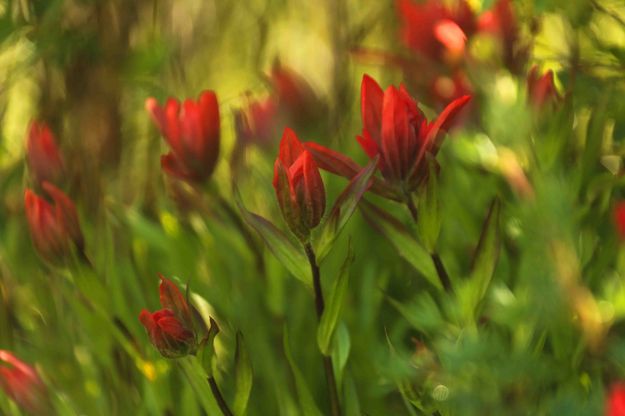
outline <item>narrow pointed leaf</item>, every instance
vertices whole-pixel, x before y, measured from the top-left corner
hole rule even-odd
[[[233,405],[233,413],[238,416],[245,414],[252,387],[253,377],[253,372],[249,356],[241,333],[237,331],[236,338],[235,361],[235,385],[236,387]]]
[[[286,357],[289,364],[295,380],[295,385],[301,408],[301,414],[304,416],[321,416],[322,414],[316,404],[304,378],[301,372],[293,359],[290,348],[287,327],[284,328],[283,344]]]
[[[419,272],[424,276],[426,280],[439,289],[443,289],[440,283],[435,267],[428,251],[417,241],[412,236],[406,227],[396,218],[367,201],[363,199],[359,205],[366,220],[376,229],[389,240],[403,258],[407,261]]]
[[[417,224],[417,229],[420,240],[429,252],[434,252],[440,231],[442,220],[438,197],[438,181],[436,169],[436,161],[432,159],[428,161],[429,165],[428,181],[425,190],[419,199],[418,207],[419,213]]]
[[[322,226],[316,249],[317,257],[318,261],[321,261],[329,251],[333,243],[349,220],[356,209],[361,198],[371,185],[371,179],[376,170],[379,157],[376,157],[352,179],[345,189],[339,196],[325,221]]]
[[[253,228],[258,232],[271,252],[290,273],[310,287],[312,287],[312,278],[307,259],[303,249],[293,244],[287,236],[268,220],[256,214],[250,212],[244,207],[240,198],[239,194],[235,191],[235,198],[237,205],[241,212],[244,220]]]
[[[321,351],[325,355],[330,355],[330,349],[332,337],[338,321],[345,296],[347,292],[349,277],[349,268],[353,260],[353,254],[350,246],[348,249],[348,254],[342,266],[338,277],[334,280],[331,291],[318,327],[317,336],[318,345]]]
[[[484,223],[478,246],[474,255],[470,279],[474,287],[478,302],[482,299],[486,292],[489,285],[497,263],[500,246],[500,229],[499,225],[500,209],[500,203],[496,198],[491,204],[487,217]]]

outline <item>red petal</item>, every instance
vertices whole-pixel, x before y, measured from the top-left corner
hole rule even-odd
[[[361,115],[364,129],[368,131],[372,139],[379,144],[381,143],[380,137],[382,125],[382,115],[384,92],[374,79],[366,74],[363,77],[361,85]]]
[[[290,167],[304,151],[305,149],[303,145],[299,140],[293,130],[287,127],[286,127],[283,134],[280,144],[279,151],[279,157],[282,162],[286,167]]]
[[[324,213],[326,204],[325,197],[325,191],[322,179],[317,166],[314,161],[313,157],[310,152],[305,151],[303,155],[303,169],[304,201],[306,214],[306,224],[309,229],[312,229],[318,225]]]
[[[190,310],[186,300],[176,285],[172,282],[164,277],[163,275],[159,274],[161,281],[159,286],[160,302],[163,308],[168,309],[172,311],[185,322],[185,324],[191,327],[193,322]]]

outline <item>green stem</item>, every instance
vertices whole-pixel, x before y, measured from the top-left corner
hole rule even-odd
[[[224,416],[234,416],[223,397],[215,380],[212,376],[208,378],[208,382],[212,393],[221,411]]]
[[[320,321],[324,310],[324,299],[321,285],[320,272],[314,251],[310,243],[305,243],[304,248],[312,271],[315,305],[318,321]],[[330,356],[322,355],[326,379],[330,400],[331,412],[332,416],[341,416],[341,411],[339,398],[332,360]]]
[[[451,289],[451,282],[449,276],[443,263],[440,257],[437,252],[432,252],[430,255],[435,267],[438,276],[445,291],[449,292]],[[406,200],[406,204],[411,214],[413,220],[416,225],[418,218],[418,212],[416,207],[411,197],[409,195]]]

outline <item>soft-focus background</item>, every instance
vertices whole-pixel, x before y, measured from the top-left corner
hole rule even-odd
[[[235,337],[240,330],[253,368],[253,383],[247,411],[249,415],[313,415],[301,383],[322,414],[328,414],[326,386],[315,336],[316,320],[311,293],[264,248],[261,261],[249,249],[225,205],[237,210],[232,193],[234,183],[246,207],[286,230],[272,189],[273,166],[283,126],[292,126],[302,140],[315,141],[349,155],[364,166],[367,160],[354,137],[361,132],[360,81],[366,72],[384,87],[403,82],[430,117],[463,91],[475,97],[440,149],[437,195],[443,226],[436,246],[455,287],[449,294],[432,286],[382,233],[356,212],[320,269],[325,289],[331,286],[351,245],[354,256],[348,290],[332,343],[345,415],[602,414],[612,384],[625,379],[625,251],[612,211],[624,192],[622,158],[625,127],[625,4],[619,0],[511,0],[512,22],[488,25],[488,16],[500,2],[469,0],[475,22],[461,49],[444,56],[428,56],[408,41],[406,31],[421,27],[401,5],[408,2],[349,0],[0,0],[0,346],[36,367],[52,395],[59,415],[202,415],[200,401],[176,362],[160,357],[137,318],[141,308],[158,309],[158,272],[172,278],[182,288],[188,284],[191,299],[205,316],[211,315],[222,329],[216,340],[215,376],[227,400],[234,396]],[[30,238],[24,212],[24,189],[37,188],[25,162],[26,136],[30,120],[46,121],[57,138],[66,166],[62,187],[76,203],[92,269],[52,266],[38,256]],[[207,191],[199,194],[161,171],[160,156],[168,149],[145,109],[145,99],[196,98],[206,88],[217,92],[221,116],[221,152]],[[493,199],[498,216],[498,241],[490,255],[497,267],[478,303],[472,296],[472,264]],[[534,64],[539,74],[553,70],[555,89],[547,99],[532,99],[526,79]],[[250,108],[279,95],[280,113],[264,126]],[[369,194],[365,197],[413,229],[407,208]],[[329,208],[348,181],[323,172]],[[0,414],[21,415],[19,407],[0,393]],[[79,298],[96,297],[101,314],[92,313]],[[301,373],[290,366],[282,339],[286,331],[293,361]],[[80,274],[92,274],[87,287],[76,286]]]

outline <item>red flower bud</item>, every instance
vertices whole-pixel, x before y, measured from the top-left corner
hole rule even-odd
[[[554,83],[554,76],[553,71],[549,70],[539,77],[537,66],[533,66],[528,74],[527,83],[528,97],[530,103],[534,109],[539,110],[544,108],[547,104],[556,102],[561,100]]]
[[[201,182],[207,180],[214,170],[219,152],[220,130],[219,110],[216,95],[211,91],[204,91],[196,102],[190,99],[185,100],[181,107],[180,102],[171,97],[162,108],[154,98],[146,99],[146,108],[172,150],[166,155],[162,156],[161,161],[162,168],[166,173],[190,182]]]
[[[467,2],[463,0],[458,1],[454,7],[448,7],[442,2],[438,0],[430,0],[420,3],[410,0],[398,0],[396,3],[400,19],[402,20],[402,37],[407,47],[432,60],[454,63],[463,55],[467,39],[475,30],[475,16]]]
[[[621,201],[616,204],[614,211],[614,218],[619,236],[625,240],[625,201]]]
[[[438,148],[437,137],[447,130],[459,112],[470,99],[470,96],[463,96],[453,101],[444,109],[436,120],[429,122],[417,106],[417,102],[409,95],[403,85],[398,89],[392,85],[384,92],[374,79],[365,74],[362,81],[361,96],[361,108],[363,127],[363,133],[357,139],[363,149],[371,159],[380,153],[379,167],[385,179],[406,192],[412,192],[423,178],[426,152],[435,154]]]
[[[296,236],[302,240],[306,240],[309,236],[311,230],[317,226],[320,222],[325,210],[325,189],[318,168],[311,154],[298,139],[292,129],[286,128],[282,137],[278,156],[275,163],[273,184],[281,210],[288,226]]]
[[[52,133],[46,124],[33,121],[30,125],[27,140],[27,157],[29,168],[37,183],[41,183],[45,181],[53,183],[57,183],[61,176],[63,171],[63,165],[62,158]]]
[[[195,332],[191,310],[186,300],[174,283],[160,275],[161,280],[160,287],[160,301],[162,309],[152,313],[144,309],[140,312],[139,319],[147,331],[152,343],[164,357],[175,358],[194,353],[198,346],[198,338]]]
[[[625,416],[625,383],[617,383],[612,386],[606,403],[605,410],[605,416]]]
[[[52,204],[29,189],[25,190],[25,212],[29,225],[31,237],[35,247],[44,258],[50,261],[57,261],[70,253],[73,245],[79,253],[83,253],[84,243],[76,209],[70,198],[59,189],[47,182],[43,182],[42,187],[53,202]]]
[[[9,397],[19,406],[24,410],[34,415],[44,415],[53,413],[47,389],[35,368],[21,361],[8,351],[0,350],[0,386]]]

